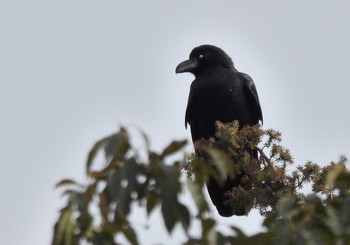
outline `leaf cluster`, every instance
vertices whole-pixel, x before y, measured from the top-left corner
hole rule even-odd
[[[281,145],[281,133],[271,129],[263,130],[259,125],[240,128],[238,122],[223,124],[218,122],[216,138],[196,143],[197,156],[193,155],[189,157],[183,150],[188,143],[184,140],[175,140],[159,152],[151,150],[147,136],[142,133],[144,139],[146,156],[141,157],[138,151],[132,146],[128,130],[122,127],[117,133],[103,138],[94,144],[87,157],[86,168],[88,183],[82,184],[70,179],[63,179],[56,186],[64,189],[64,194],[67,198],[66,204],[60,211],[59,217],[54,227],[53,245],[67,245],[84,243],[95,244],[120,244],[118,237],[122,236],[132,244],[142,244],[138,239],[138,231],[130,219],[133,208],[142,208],[149,216],[159,207],[166,228],[170,235],[176,226],[182,227],[185,239],[182,244],[330,244],[350,244],[350,173],[346,166],[346,159],[342,158],[339,162],[330,164],[324,167],[310,161],[293,169],[293,159],[289,151]],[[241,186],[228,190],[229,203],[233,207],[244,208],[247,214],[254,207],[265,217],[264,225],[267,230],[252,236],[247,236],[237,227],[229,227],[232,233],[222,234],[217,228],[217,221],[213,217],[204,187],[209,177],[213,177],[219,182],[245,173]],[[189,191],[196,208],[195,213],[179,197],[185,190]],[[105,158],[103,168],[96,167],[97,155],[104,151]],[[190,230],[195,221],[201,225],[201,235],[193,235]],[[313,195],[305,195],[302,191],[306,184],[311,184]],[[178,158],[179,152],[183,157]]]
[[[186,141],[174,141],[170,144],[160,153],[148,151],[146,161],[142,161],[136,152],[131,147],[128,133],[124,127],[118,132],[102,139],[94,145],[89,153],[86,165],[87,174],[90,180],[89,184],[85,186],[68,179],[59,182],[57,186],[74,186],[64,192],[69,197],[66,205],[60,212],[60,216],[54,228],[54,236],[52,244],[57,245],[79,244],[83,239],[93,244],[117,244],[115,240],[116,235],[121,234],[132,244],[139,244],[136,233],[129,220],[129,215],[134,204],[143,207],[149,216],[159,205],[161,210],[165,226],[170,233],[177,224],[181,224],[186,231],[190,222],[190,214],[186,206],[179,201],[178,194],[183,191],[180,179],[180,170],[178,161],[170,165],[165,164],[167,158],[185,146]],[[95,157],[101,149],[105,152],[106,165],[99,170],[91,170]],[[100,222],[96,223],[89,209],[91,205],[96,205],[99,211],[98,215]]]

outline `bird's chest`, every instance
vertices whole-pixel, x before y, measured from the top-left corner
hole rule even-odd
[[[201,124],[213,125],[217,120],[227,122],[232,120],[234,115],[235,107],[236,102],[235,101],[234,95],[236,92],[232,87],[225,85],[226,84],[219,86],[216,84],[213,85],[200,87],[200,85],[195,92],[195,96],[192,111],[194,115],[194,119]]]
[[[238,101],[236,101],[237,96],[236,95],[240,93],[235,87],[230,84],[223,82],[218,82],[216,83],[204,84],[204,83],[197,86],[194,92],[195,95],[194,108],[198,113],[205,114],[209,113],[214,114],[221,112],[230,110]]]

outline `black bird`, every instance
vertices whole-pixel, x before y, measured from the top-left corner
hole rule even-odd
[[[195,142],[202,139],[208,139],[215,136],[216,129],[215,122],[220,121],[224,123],[229,123],[238,120],[241,126],[250,125],[254,125],[263,121],[262,112],[256,88],[252,79],[249,75],[239,72],[235,68],[231,58],[221,49],[215,46],[209,45],[203,45],[193,49],[188,60],[181,62],[176,68],[176,73],[180,73],[189,72],[195,75],[195,79],[191,85],[185,117],[185,128],[189,124],[191,128],[192,141]],[[234,215],[246,215],[245,211],[233,210],[231,206],[225,204],[226,198],[225,193],[235,187],[240,185],[240,175],[235,178],[228,178],[223,186],[210,177],[207,183],[207,188],[210,196],[220,215],[227,217]],[[253,155],[257,155],[256,151]]]

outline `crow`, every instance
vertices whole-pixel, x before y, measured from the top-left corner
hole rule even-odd
[[[232,59],[221,49],[212,45],[203,45],[193,49],[190,54],[189,59],[182,62],[176,67],[176,73],[190,72],[195,76],[195,80],[191,84],[187,107],[185,115],[185,128],[189,123],[193,143],[203,139],[208,139],[215,136],[216,130],[216,120],[225,123],[230,123],[237,119],[241,127],[247,125],[254,125],[263,121],[262,112],[256,88],[252,79],[250,76],[235,69]],[[239,186],[242,175],[231,178],[229,176],[224,184],[220,184],[214,179],[210,177],[207,183],[207,188],[211,199],[221,216],[228,217],[235,215],[244,215],[247,213],[243,210],[234,210],[227,202],[227,197],[225,193],[235,187]],[[257,156],[257,151],[252,155]],[[199,150],[195,153],[200,155]]]

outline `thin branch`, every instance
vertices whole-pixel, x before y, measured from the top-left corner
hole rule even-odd
[[[271,161],[266,155],[263,150],[258,147],[255,148],[259,151],[261,157],[263,158],[265,162],[267,162],[270,168],[274,170],[274,169],[273,165]]]

